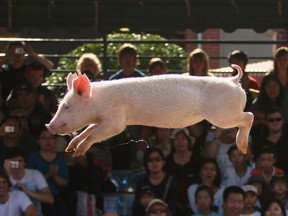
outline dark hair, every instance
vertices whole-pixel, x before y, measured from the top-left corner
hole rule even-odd
[[[46,121],[45,119],[45,122],[41,124],[40,125],[37,129],[34,134],[34,137],[37,139],[39,139],[43,131],[44,131],[48,130],[45,125],[44,123],[48,123],[51,119],[47,119]]]
[[[275,107],[274,107],[272,108],[265,113],[265,119],[268,119],[268,116],[275,113],[279,113],[283,119],[283,113],[279,108]]]
[[[163,151],[159,148],[152,147],[147,149],[146,150],[143,157],[143,165],[145,169],[145,171],[149,174],[150,172],[148,168],[148,162],[150,155],[154,152],[158,153],[160,157],[164,160],[165,160],[165,157]],[[164,170],[164,167],[163,168]]]
[[[214,197],[212,188],[208,186],[204,185],[200,185],[196,190],[195,195],[195,200],[197,200],[197,198],[198,194],[202,191],[206,191],[210,197],[212,202],[213,205],[213,203]]]
[[[238,194],[242,194],[243,196],[243,198],[245,198],[245,194],[246,195],[244,191],[241,187],[234,185],[232,186],[230,186],[226,187],[223,193],[223,201],[225,201],[229,198],[230,194],[234,193]]]
[[[261,83],[259,96],[258,96],[257,100],[259,107],[260,110],[264,112],[266,112],[269,110],[270,110],[276,106],[282,106],[282,105],[284,101],[284,91],[283,87],[279,78],[273,74],[269,74],[269,75],[264,76]],[[275,104],[272,104],[271,101],[268,96],[265,87],[266,89],[266,87],[270,81],[273,81],[277,83],[280,89],[279,95],[278,95],[276,99]]]
[[[9,159],[20,156],[21,157],[22,157],[25,163],[27,160],[27,156],[26,152],[22,149],[18,147],[12,147],[8,149],[6,155],[5,159]]]
[[[5,170],[1,170],[0,173],[0,177],[4,178],[7,182],[8,184],[9,189],[12,185],[10,181],[10,180],[9,176]]]
[[[281,201],[275,198],[271,198],[273,199],[268,200],[263,207],[262,211],[261,216],[265,216],[265,212],[271,207],[271,205],[275,203],[279,205],[281,209],[283,215],[286,216],[286,211]]]
[[[260,148],[257,152],[255,156],[256,161],[261,155],[266,154],[273,154],[273,157],[276,158],[277,158],[277,156],[276,152],[274,148],[269,146],[264,146]]]
[[[11,119],[11,120],[15,120],[18,124],[20,129],[22,128],[22,123],[20,119],[20,117],[11,115],[6,116],[1,122],[1,126],[2,125],[7,121]]]
[[[119,60],[123,55],[128,54],[132,54],[136,56],[137,54],[137,48],[132,44],[128,43],[124,43],[119,49],[118,56]]]
[[[238,60],[243,61],[245,65],[248,63],[248,57],[247,53],[241,50],[236,50],[232,51],[230,54],[229,52],[227,59],[228,57],[228,62],[231,63],[232,59],[234,59]]]
[[[151,73],[149,72],[158,66],[166,71],[166,65],[164,61],[160,58],[154,58],[150,59],[148,66],[148,72]]]
[[[9,49],[14,46],[17,47],[24,47],[25,46],[25,42],[15,41],[16,42],[12,42],[8,45],[8,49]]]
[[[214,164],[214,165],[216,169],[216,175],[215,179],[213,183],[215,186],[220,187],[221,181],[221,174],[219,166],[217,161],[213,158],[205,158],[202,162],[200,166],[200,173],[204,165],[210,163]],[[200,178],[200,182],[201,184],[201,180]]]
[[[238,150],[237,146],[236,145],[232,145],[228,150],[227,153],[229,156],[230,158],[230,156],[233,152],[234,150]]]

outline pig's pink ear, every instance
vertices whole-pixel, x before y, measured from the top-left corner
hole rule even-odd
[[[77,74],[73,74],[70,72],[67,77],[66,80],[68,91],[71,89],[72,89],[72,84],[73,80],[77,78]]]
[[[73,90],[77,92],[80,96],[89,97],[90,97],[91,93],[91,87],[90,82],[87,76],[86,75],[85,73],[84,75],[80,75],[74,80],[73,85]]]

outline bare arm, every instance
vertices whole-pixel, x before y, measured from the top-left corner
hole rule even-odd
[[[48,187],[43,188],[40,192],[36,192],[30,191],[22,185],[18,183],[17,186],[17,187],[28,195],[28,196],[33,198],[41,202],[47,203],[49,204],[53,204],[54,202],[54,198],[52,194],[52,193]]]
[[[34,205],[32,204],[28,206],[25,211],[25,215],[28,216],[37,216],[37,214],[38,216],[37,211]]]

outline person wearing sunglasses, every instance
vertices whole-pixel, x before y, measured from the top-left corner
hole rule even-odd
[[[163,152],[160,148],[148,148],[144,154],[143,161],[143,165],[147,174],[143,178],[139,180],[136,186],[135,193],[135,198],[133,208],[133,216],[145,216],[145,208],[140,203],[140,196],[142,192],[142,188],[145,186],[149,187],[151,191],[155,196],[155,197],[163,200],[169,207],[172,212],[176,212],[176,205],[178,198],[178,186],[175,179],[170,175],[166,173],[164,169],[165,163],[165,158]]]
[[[163,200],[155,198],[156,199],[151,200],[148,205],[146,209],[146,216],[172,216],[172,214],[168,206]]]

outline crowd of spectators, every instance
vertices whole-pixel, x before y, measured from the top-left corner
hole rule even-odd
[[[124,132],[100,143],[96,143],[82,156],[72,158],[72,153],[63,153],[63,150],[72,137],[68,136],[63,137],[52,135],[44,125],[49,122],[57,110],[58,97],[43,84],[53,66],[52,62],[36,53],[31,46],[21,42],[13,42],[8,46],[6,54],[0,61],[1,106],[0,145],[0,215],[43,215],[47,216],[106,215],[117,215],[117,212],[105,212],[104,193],[119,192],[119,184],[110,173],[114,170],[127,170],[137,173],[127,190],[135,195],[131,215],[139,216],[150,215],[204,216],[275,215],[286,215],[288,211],[288,168],[286,157],[288,150],[287,124],[288,118],[288,47],[280,47],[275,51],[273,72],[265,75],[260,83],[245,71],[249,56],[244,51],[235,50],[228,54],[228,64],[238,64],[244,72],[241,83],[248,96],[245,110],[253,113],[255,118],[250,135],[248,152],[245,156],[236,146],[236,136],[238,128],[222,129],[203,121],[185,128],[156,128],[145,126],[128,126]],[[167,74],[167,69],[164,60],[158,57],[152,58],[147,66],[147,74],[137,68],[137,48],[131,44],[124,44],[119,48],[118,61],[120,70],[111,76],[109,80]],[[197,48],[188,55],[187,73],[182,76],[216,76],[209,72],[209,56],[204,50]],[[76,71],[87,76],[92,83],[100,80],[98,76],[102,69],[101,63],[96,54],[84,53],[77,62]],[[57,144],[64,148],[56,148]]]

